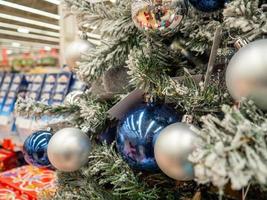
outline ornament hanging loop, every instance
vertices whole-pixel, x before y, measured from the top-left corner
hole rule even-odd
[[[193,116],[188,114],[185,114],[182,119],[182,122],[189,124],[192,124],[193,122]]]
[[[155,104],[155,103],[160,101],[159,97],[155,96],[156,95],[146,93],[144,96],[144,100],[147,104],[151,104],[151,105]]]
[[[87,34],[85,32],[81,31],[80,30],[78,34],[80,39],[83,40],[87,40]]]
[[[237,50],[238,50],[242,48],[248,44],[249,42],[247,38],[242,38],[240,37],[235,41],[234,46]]]

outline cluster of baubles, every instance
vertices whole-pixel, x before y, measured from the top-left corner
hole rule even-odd
[[[144,171],[156,171],[160,168],[163,173],[176,180],[192,180],[194,176],[193,164],[188,161],[188,157],[195,149],[198,145],[198,138],[196,134],[189,125],[179,122],[181,119],[181,115],[177,114],[173,109],[164,104],[145,104],[147,105],[142,105],[126,114],[124,118],[119,122],[116,140],[118,151],[126,163],[133,169]]]
[[[23,147],[23,151],[25,160],[30,164],[39,167],[53,167],[61,171],[69,172],[78,170],[88,161],[91,145],[89,137],[78,128],[65,128],[53,134],[47,131],[38,131],[29,136],[25,141]]]
[[[114,124],[105,130],[100,136],[99,140],[103,142],[110,143],[116,140],[117,148],[119,153],[127,164],[132,168],[136,170],[146,171],[150,171],[154,172],[160,169],[168,176],[177,180],[191,180],[194,176],[193,164],[188,161],[188,157],[198,145],[198,137],[190,126],[181,122],[181,116],[165,104],[148,103],[140,105],[126,114],[124,118],[120,121],[118,125]],[[65,128],[53,134],[47,131],[39,131],[34,133],[25,140],[24,147],[24,157],[29,164],[40,167],[53,167],[61,171],[70,172],[75,171],[79,169],[88,162],[89,152],[90,154],[91,144],[88,136],[79,129],[75,128]]]
[[[162,36],[168,35],[174,33],[176,33],[182,20],[186,15],[188,11],[188,0],[133,0],[132,5],[132,18],[137,28],[138,28],[149,33],[154,33],[158,34]],[[223,9],[228,0],[189,0],[192,6],[201,11],[206,12],[212,12]]]

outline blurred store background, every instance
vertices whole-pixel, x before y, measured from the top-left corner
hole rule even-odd
[[[73,68],[82,53],[88,46],[96,44],[98,36],[93,34],[86,42],[79,40],[80,34],[77,30],[77,26],[75,18],[59,0],[0,0],[0,173],[0,200],[15,199],[37,199],[38,193],[42,193],[42,188],[46,188],[44,192],[50,191],[54,190],[55,175],[52,170],[35,168],[27,165],[23,158],[22,151],[22,146],[26,137],[30,135],[33,131],[42,128],[48,121],[55,120],[61,120],[56,117],[50,118],[35,119],[31,117],[19,117],[14,114],[14,106],[19,95],[34,101],[41,101],[51,105],[61,104],[69,93],[73,91],[84,91],[86,86],[76,78]],[[24,190],[18,188],[20,184],[23,184]],[[30,182],[34,179],[36,182]]]

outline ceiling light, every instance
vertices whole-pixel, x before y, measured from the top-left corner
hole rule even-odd
[[[13,53],[13,51],[11,50],[7,50],[7,54],[9,55]]]
[[[59,5],[60,4],[60,0],[44,0],[44,1],[54,4]]]
[[[59,43],[59,38],[44,36],[33,34],[24,34],[12,31],[6,30],[1,30],[0,28],[0,34],[10,35],[12,36],[21,37],[34,39],[46,41]]]
[[[60,16],[58,15],[47,12],[33,8],[29,7],[14,3],[5,1],[4,0],[0,0],[0,5],[1,5],[13,8],[24,11],[32,13],[43,16],[59,20],[60,18]]]
[[[2,18],[15,21],[21,22],[34,25],[39,26],[40,26],[52,29],[59,30],[60,30],[60,29],[59,25],[56,25],[42,22],[38,21],[25,18],[21,17],[19,17],[15,16],[2,13],[0,13],[0,18]]]
[[[43,42],[33,41],[23,41],[22,39],[22,42],[19,38],[15,39],[6,39],[0,38],[1,48],[2,46],[2,44],[7,45],[7,47],[11,46],[13,42],[16,42],[22,44],[20,45],[24,47],[26,46],[30,46],[35,47],[39,49],[49,45],[52,48],[59,49],[59,45],[55,45]]]
[[[49,51],[51,51],[51,47],[50,46],[46,46],[45,45],[44,50]]]
[[[21,33],[26,33],[27,35],[30,31],[29,30],[25,28],[20,27],[16,30]]]
[[[20,47],[22,45],[20,43],[14,42],[12,44],[13,47]]]
[[[50,36],[55,37],[59,37],[60,34],[57,32],[48,31],[40,29],[27,27],[25,26],[21,26],[13,24],[5,23],[0,22],[0,27],[8,28],[11,29],[15,29],[17,30],[22,28],[23,29],[27,29],[29,32],[34,33]]]

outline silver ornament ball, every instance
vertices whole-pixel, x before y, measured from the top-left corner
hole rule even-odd
[[[199,144],[200,140],[196,134],[188,124],[179,122],[179,123],[172,124],[163,129],[160,133],[156,140],[154,148],[155,158],[157,163],[159,167],[162,171],[164,173],[168,176],[176,180],[183,181],[188,181],[194,179],[194,167],[192,163],[188,160],[188,156],[196,149]]]
[[[92,49],[95,49],[94,45],[90,43],[90,42],[86,40],[78,39],[68,45],[65,51],[65,55],[66,63],[72,71],[73,69],[73,68],[77,67],[77,62],[80,61],[82,54],[84,54],[88,51]]]
[[[244,47],[239,50],[233,57],[230,61],[226,73],[226,84],[230,94],[235,100],[240,101],[242,97],[248,98],[254,101],[257,106],[263,110],[267,110],[267,57],[267,39],[262,39],[250,43]]]
[[[158,0],[154,1],[142,0],[133,0],[132,5],[132,18],[137,28],[144,31],[158,34],[164,36],[170,34],[176,33],[182,20],[187,12],[187,6],[184,0]]]
[[[83,165],[87,163],[90,152],[91,147],[91,143],[89,137],[78,128],[64,128],[54,134],[51,139],[48,145],[48,149],[47,151],[49,160],[52,165],[57,169],[61,171],[70,172],[80,169]]]
[[[67,95],[64,100],[64,104],[71,105],[77,104],[80,100],[80,98],[83,94],[83,92],[81,91],[73,91],[68,94]]]

